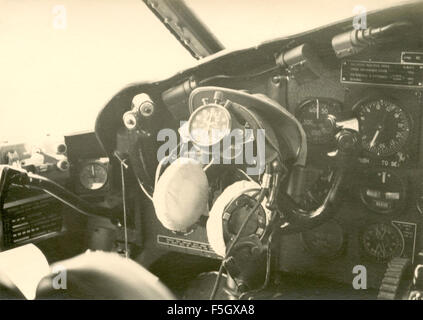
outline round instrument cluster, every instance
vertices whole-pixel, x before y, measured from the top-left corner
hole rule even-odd
[[[335,100],[323,98],[316,98],[305,101],[300,105],[297,112],[297,117],[302,125],[307,137],[307,141],[312,144],[324,144],[329,142],[334,137],[335,123],[335,119],[341,112],[341,103]]]
[[[412,124],[410,115],[404,108],[392,100],[387,98],[371,98],[358,103],[354,108],[358,118],[361,140],[361,145],[363,149],[371,155],[378,157],[384,157],[392,155],[399,151],[406,143],[410,137]]]
[[[362,246],[366,255],[380,262],[385,262],[391,260],[392,258],[400,256],[402,253],[405,245],[403,236],[395,227],[387,223],[380,223],[374,224],[366,228],[362,234],[361,241],[362,239]]]
[[[197,145],[206,147],[214,145],[221,141],[226,136],[229,134],[231,127],[231,118],[230,114],[223,106],[216,104],[207,104],[195,110],[191,115],[188,126],[191,140]]]

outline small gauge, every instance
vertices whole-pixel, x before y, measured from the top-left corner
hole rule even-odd
[[[108,178],[108,174],[107,169],[104,165],[100,163],[92,162],[93,163],[88,163],[84,165],[81,169],[79,173],[79,179],[81,184],[85,189],[90,190],[98,190],[102,188],[106,185]]]
[[[315,228],[302,233],[301,236],[303,242],[305,246],[311,254],[319,257],[326,258],[330,258],[340,254],[344,246],[345,239],[344,238],[344,233],[343,229],[337,222],[332,220]]]
[[[403,206],[406,194],[406,183],[402,178],[390,171],[377,171],[375,172],[371,172],[366,176],[365,181],[360,189],[360,195],[363,202],[369,209],[378,213],[386,214],[391,213],[400,213]]]
[[[302,125],[307,137],[307,141],[313,144],[324,144],[330,142],[330,140],[334,138],[335,123],[335,119],[341,112],[341,103],[335,100],[320,98],[316,98],[303,102],[299,107],[297,113],[297,117]]]
[[[207,104],[197,109],[191,114],[188,125],[189,135],[194,144],[205,147],[214,145],[221,141],[226,136],[229,134],[231,127],[231,117],[229,112],[223,106],[216,104]]]
[[[389,99],[384,98],[365,100],[354,107],[359,121],[359,127],[361,138],[361,145],[363,149],[372,155],[379,157],[385,157],[396,153],[405,145],[411,134],[411,118],[404,108]]]
[[[362,242],[362,246],[366,255],[380,262],[385,262],[395,257],[401,256],[405,246],[403,237],[399,230],[390,224],[386,223],[380,223],[378,224],[373,224],[366,228],[362,234],[361,240]]]

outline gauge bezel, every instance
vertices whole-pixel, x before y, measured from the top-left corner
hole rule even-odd
[[[386,172],[390,174],[394,177],[401,182],[400,187],[400,193],[402,196],[397,203],[397,207],[390,209],[382,210],[384,209],[378,209],[374,208],[371,204],[369,204],[366,197],[363,193],[363,189],[369,186],[366,184],[368,180],[366,178],[359,186],[359,193],[360,199],[363,205],[369,210],[375,213],[379,214],[383,216],[399,216],[403,211],[406,202],[407,194],[407,181],[401,176],[391,170],[387,170],[382,168],[381,169],[370,171],[366,171],[366,177],[371,174],[376,174],[379,172]]]
[[[312,98],[307,98],[307,99],[298,104],[298,106],[295,111],[295,115],[298,120],[302,126],[302,120],[301,115],[308,104],[317,100],[324,102],[328,104],[336,104],[339,106],[339,110],[337,115],[335,115],[335,117],[342,113],[344,108],[343,107],[343,103],[339,100],[333,98],[323,97],[310,97]],[[307,142],[312,145],[319,146],[329,143],[331,141],[331,137],[327,137],[322,141],[317,142],[310,139],[308,139],[308,135],[307,138]],[[307,131],[306,134],[307,135]]]
[[[98,160],[90,160],[92,161],[87,161],[80,164],[78,171],[78,181],[82,188],[87,192],[99,192],[105,189],[105,188],[108,184],[109,180],[109,174],[108,165]],[[81,180],[81,175],[83,171],[84,168],[92,165],[96,165],[104,169],[106,173],[106,178],[104,182],[105,183],[102,183],[101,187],[93,189],[92,188],[88,188]]]
[[[228,110],[223,106],[219,104],[215,103],[209,103],[207,104],[202,106],[194,110],[190,117],[188,121],[188,135],[190,140],[196,145],[200,147],[210,147],[215,145],[219,143],[229,134],[232,127],[232,118]],[[209,108],[213,108],[217,108],[221,110],[222,110],[226,117],[228,121],[228,125],[227,129],[224,129],[228,132],[217,141],[213,143],[208,143],[206,144],[198,142],[197,140],[193,138],[192,133],[192,122],[195,117],[195,115],[202,111],[203,110]]]
[[[405,150],[405,147],[411,139],[414,133],[414,125],[413,118],[410,113],[407,107],[397,99],[389,95],[380,93],[382,94],[377,94],[369,95],[359,100],[353,105],[352,109],[352,113],[357,117],[359,125],[359,130],[360,140],[359,144],[360,148],[365,155],[373,159],[383,159],[391,156],[397,153]],[[381,99],[388,101],[394,104],[401,109],[406,116],[409,126],[409,132],[408,136],[404,142],[397,148],[392,150],[388,153],[379,155],[364,148],[362,144],[360,129],[361,121],[359,118],[358,113],[361,109],[360,107],[367,103]]]
[[[363,255],[369,259],[374,262],[381,263],[385,263],[390,261],[388,260],[398,256],[399,257],[404,253],[405,247],[405,241],[404,236],[399,228],[396,226],[390,221],[385,221],[381,222],[374,222],[367,225],[360,231],[359,239],[360,241],[360,247]],[[369,252],[364,243],[364,237],[367,232],[373,228],[374,228],[381,225],[386,225],[396,231],[400,239],[401,243],[401,249],[398,255],[397,255],[383,259],[380,259],[371,253]]]

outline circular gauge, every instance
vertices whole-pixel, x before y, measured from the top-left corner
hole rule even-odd
[[[381,98],[379,99],[370,99],[358,104],[355,108],[358,117],[362,148],[371,154],[379,157],[392,155],[400,150],[406,144],[411,132],[411,119],[408,113],[400,106],[389,99]]]
[[[200,146],[212,146],[219,142],[226,136],[229,134],[231,127],[231,117],[229,112],[224,107],[217,104],[208,104],[197,109],[191,114],[188,125],[190,138],[196,144]]]
[[[316,98],[317,99],[308,100],[302,103],[298,108],[297,117],[302,125],[307,137],[307,141],[313,144],[322,144],[327,143],[334,137],[335,123],[335,118],[341,111],[341,103],[337,101],[328,99]]]
[[[366,176],[365,181],[360,189],[360,195],[363,202],[369,209],[378,213],[386,214],[387,213],[399,213],[405,200],[406,192],[406,184],[404,180],[392,172],[388,171],[379,171],[375,172],[371,172]]]
[[[90,163],[83,166],[80,171],[79,176],[80,182],[85,189],[92,190],[98,190],[105,186],[106,182],[107,182],[108,178],[107,168],[103,165],[98,163]]]
[[[344,233],[342,228],[336,221],[330,221],[326,223],[321,225],[316,228],[307,231],[302,233],[301,236],[303,242],[305,246],[311,254],[320,257],[326,258],[330,258],[335,256],[339,254],[342,250],[344,246]]]
[[[380,223],[371,225],[366,229],[364,231],[361,238],[364,251],[368,256],[380,262],[384,262],[388,261],[393,258],[401,255],[404,248],[404,239],[401,233],[393,226],[387,223]]]

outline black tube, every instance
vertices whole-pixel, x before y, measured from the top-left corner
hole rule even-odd
[[[243,230],[244,230],[249,220],[253,214],[258,208],[261,204],[265,197],[268,190],[267,188],[261,188],[258,194],[258,198],[255,205],[253,207],[249,212],[245,218],[237,233],[227,248],[225,256],[222,261],[219,270],[218,275],[215,282],[209,299],[214,300],[217,290],[219,286],[225,262],[230,256],[232,250],[234,246],[239,239]],[[270,167],[268,164],[265,169],[265,174],[270,174]]]

